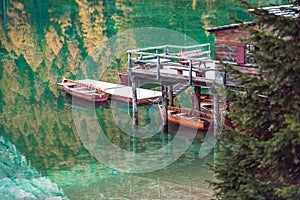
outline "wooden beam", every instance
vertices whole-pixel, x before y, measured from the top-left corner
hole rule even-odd
[[[134,69],[132,72],[132,73],[135,77],[138,80],[142,80],[146,79],[156,81],[157,72],[152,71],[148,70],[142,70]],[[173,74],[167,74],[163,73],[162,75],[161,73],[161,79],[163,79],[165,83],[166,82],[173,83],[184,82],[188,82],[189,80],[188,76]],[[203,77],[193,77],[193,79],[192,81],[194,85],[201,85],[205,86],[208,84],[213,84],[213,80],[211,79],[207,79]]]
[[[192,71],[193,73],[192,69],[193,71],[192,67],[193,68],[192,64],[192,60],[190,60],[189,63],[189,84],[192,85]]]
[[[182,75],[183,75],[183,70],[181,69],[177,69],[177,74]]]
[[[208,62],[212,62],[207,58],[209,57],[182,57],[177,55],[177,53],[170,53],[167,55],[166,55],[163,53],[155,54],[157,53],[143,52],[139,52],[136,54],[140,55],[137,57],[139,58],[141,54],[143,55],[142,58],[148,58],[160,56],[167,59],[180,59],[184,58],[187,59],[187,58],[192,60],[195,61],[201,61],[206,60]],[[205,51],[201,54],[209,54],[209,52],[207,51]],[[150,57],[145,57],[148,56]]]

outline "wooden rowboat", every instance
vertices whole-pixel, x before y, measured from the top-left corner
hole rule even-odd
[[[97,88],[81,83],[69,79],[65,79],[65,77],[62,82],[58,84],[58,88],[61,88],[65,90],[66,92],[74,97],[89,101],[98,103],[99,102],[104,102],[108,100],[109,94],[105,93],[105,92]]]
[[[62,82],[58,83],[57,82],[57,86],[59,89],[63,89],[64,91],[65,87],[66,86],[72,87],[76,85],[75,81],[68,79],[63,78]]]
[[[172,106],[168,106],[168,119],[169,123],[172,123],[178,125],[182,125],[182,126],[205,131],[208,130],[208,129],[210,122],[204,119],[200,116],[199,112],[194,112],[194,110],[186,108],[180,108]]]

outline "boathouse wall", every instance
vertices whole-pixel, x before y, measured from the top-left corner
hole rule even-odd
[[[247,44],[245,40],[249,38],[249,34],[248,32],[250,27],[251,28],[259,29],[257,28],[259,27],[252,22],[248,23],[249,28],[242,27],[238,24],[234,24],[217,27],[207,29],[205,30],[215,35],[215,60],[224,62],[228,62],[238,67],[240,71],[250,74],[258,74],[258,69],[251,66],[253,61],[249,53],[249,51],[254,49],[256,47],[252,44]],[[217,63],[216,67],[221,69],[223,68],[223,64]]]
[[[238,54],[237,51],[242,45],[241,40],[248,38],[248,34],[247,31],[237,28],[238,29],[233,29],[221,30],[214,32],[215,36],[215,59],[218,60],[228,61],[236,63],[239,59],[237,56],[242,56],[242,54]]]
[[[258,70],[252,65],[253,59],[250,53],[256,50],[256,48],[254,44],[243,42],[249,38],[248,32],[249,28],[254,29],[260,29],[259,25],[254,22],[250,22],[246,22],[237,24],[232,24],[215,27],[205,29],[210,33],[215,35],[215,60],[220,61],[229,62],[234,65],[238,66],[242,72],[257,74]],[[258,8],[264,10],[275,16],[281,16],[295,18],[299,17],[299,13],[295,11],[300,10],[300,6],[291,4],[287,5],[273,6]],[[289,40],[293,39],[292,37],[287,37],[283,39]],[[272,27],[267,30],[268,31],[272,31]],[[249,9],[250,13],[254,10],[250,10]],[[218,68],[222,65],[217,65]]]

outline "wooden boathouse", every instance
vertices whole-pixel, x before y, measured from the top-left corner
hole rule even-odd
[[[249,38],[248,32],[249,28],[256,29],[261,28],[253,22],[246,22],[239,24],[232,24],[214,27],[205,29],[205,30],[216,37],[214,41],[215,45],[215,60],[220,61],[224,63],[228,63],[237,67],[241,72],[253,75],[258,75],[258,68],[253,65],[254,60],[251,56],[251,52],[256,50],[255,43],[249,43],[242,42]],[[271,14],[278,16],[292,17],[296,17],[299,15],[293,10],[300,10],[300,6],[296,7],[292,5],[282,5],[280,6],[276,6],[264,7],[260,8],[267,11]],[[224,65],[219,63],[221,62],[216,62],[216,67],[223,69]],[[272,27],[269,27],[270,31],[272,31]]]
[[[222,77],[218,79],[216,73],[215,62],[210,59],[210,44],[199,44],[201,45],[185,46],[177,46],[169,45],[150,47],[149,48],[135,49],[127,51],[128,55],[128,73],[131,81],[132,87],[133,123],[134,125],[138,125],[137,98],[137,85],[140,81],[152,83],[154,82],[162,86],[162,95],[163,119],[164,131],[167,132],[168,126],[167,114],[168,104],[173,105],[173,98],[190,86],[194,86],[196,97],[196,109],[200,111],[201,91],[201,86],[209,86],[213,87],[219,85],[223,85]],[[215,92],[213,96],[215,126],[218,126],[219,114],[219,102],[218,94]]]
[[[251,43],[247,44],[241,42],[249,37],[248,32],[249,29],[241,26],[247,26],[250,28],[259,28],[252,22],[248,22],[243,24],[233,24],[215,27],[206,29],[209,33],[214,34],[215,38],[215,60],[222,61],[223,63],[227,63],[235,66],[242,72],[250,74],[257,75],[259,70],[253,66],[253,60],[251,57],[250,51],[255,50],[255,46]],[[224,65],[219,62],[216,62],[216,67],[223,70]]]

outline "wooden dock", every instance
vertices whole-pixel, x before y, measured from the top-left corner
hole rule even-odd
[[[219,97],[217,90],[218,85],[223,85],[223,80],[217,72],[214,61],[210,59],[210,44],[199,44],[201,45],[181,46],[168,45],[151,47],[139,49],[128,50],[128,72],[132,87],[133,120],[134,125],[138,125],[137,98],[137,84],[140,80],[151,82],[155,81],[161,84],[162,88],[162,106],[164,111],[162,114],[164,130],[166,133],[168,129],[168,119],[167,115],[168,105],[174,105],[173,98],[190,86],[194,86],[196,97],[196,109],[200,111],[201,95],[201,86],[209,86],[213,88],[214,118],[214,129],[216,138],[219,129],[218,124],[220,120],[219,101]]]
[[[132,103],[132,87],[130,86],[123,85],[100,81],[89,79],[84,79],[82,80],[76,80],[76,81],[99,89],[104,91],[110,95],[109,99]],[[163,94],[159,91],[150,90],[148,89],[136,88],[137,102],[138,105],[151,103],[161,96]]]

